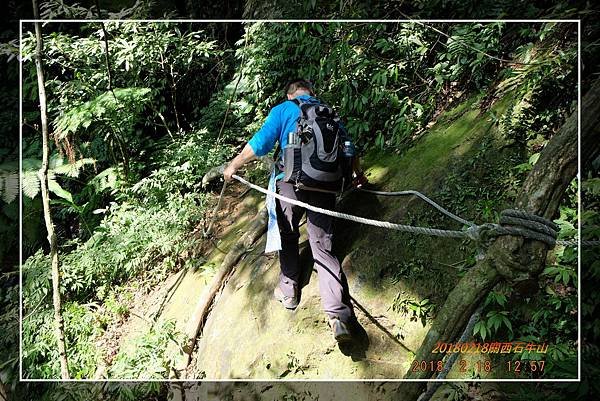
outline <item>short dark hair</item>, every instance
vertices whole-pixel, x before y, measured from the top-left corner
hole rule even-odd
[[[284,89],[285,94],[291,94],[295,93],[299,89],[304,89],[308,91],[312,95],[314,94],[313,90],[313,86],[311,82],[303,78],[297,78],[287,82]]]

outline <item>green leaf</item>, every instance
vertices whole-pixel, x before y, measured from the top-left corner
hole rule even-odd
[[[33,171],[24,171],[22,179],[22,189],[25,196],[32,199],[36,197],[40,190],[40,183],[37,174],[37,172]]]
[[[563,282],[566,286],[567,285],[569,281],[569,274],[566,270],[562,272],[562,276]]]
[[[84,165],[90,164],[94,164],[95,160],[91,158],[84,158],[79,160],[78,160],[73,163],[68,163],[62,164],[52,169],[53,173],[60,175],[64,175],[75,178],[78,177],[80,171]]]
[[[495,332],[497,332],[502,322],[502,318],[498,316],[497,315],[494,319],[494,328]]]
[[[485,322],[482,319],[475,324],[473,331],[474,336],[475,335],[479,334],[485,342],[486,333],[487,331]]]
[[[0,193],[3,201],[8,204],[15,200],[19,192],[19,178],[16,172],[4,171],[0,171]]]
[[[49,191],[73,204],[74,203],[73,201],[72,194],[61,187],[60,185],[53,177],[49,177],[48,182],[48,187]]]
[[[540,155],[539,151],[538,153],[534,153],[534,154],[530,156],[529,160],[529,164],[533,165],[531,166],[535,165],[538,160],[540,156]]]
[[[513,331],[511,322],[510,321],[506,316],[503,316],[503,321],[506,326],[510,331],[511,332]]]

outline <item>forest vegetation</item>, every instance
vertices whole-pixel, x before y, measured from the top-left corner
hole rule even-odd
[[[176,312],[151,309],[169,296],[170,288],[185,287],[193,305],[217,273],[224,256],[248,230],[264,199],[238,184],[230,185],[220,212],[214,212],[222,184],[202,182],[206,173],[231,159],[263,123],[271,108],[283,100],[282,85],[291,78],[302,76],[314,81],[318,97],[338,110],[362,155],[365,172],[376,188],[389,191],[419,189],[454,213],[479,224],[499,221],[501,211],[518,203],[528,178],[551,141],[558,136],[578,110],[578,56],[594,64],[597,39],[578,53],[578,24],[566,22],[330,22],[308,23],[231,22],[137,22],[124,20],[154,13],[163,2],[136,2],[125,9],[103,10],[107,17],[123,21],[87,22],[53,22],[54,17],[94,17],[88,4],[69,6],[48,0],[40,3],[41,18],[42,65],[36,65],[38,41],[33,23],[24,23],[21,41],[22,81],[21,160],[18,143],[4,135],[0,156],[1,226],[5,240],[0,243],[2,324],[13,336],[1,337],[0,394],[31,395],[36,399],[162,399],[180,390],[154,382],[132,385],[17,385],[19,363],[25,379],[169,379],[176,372],[188,338]],[[487,248],[471,241],[417,236],[340,222],[335,251],[348,265],[351,288],[368,309],[384,310],[392,337],[409,344],[413,358],[456,285],[478,267]],[[501,276],[476,306],[481,313],[468,338],[482,343],[491,339],[549,344],[544,356],[534,352],[514,356],[510,362],[544,360],[544,371],[524,371],[523,378],[577,378],[578,347],[582,347],[584,360],[598,355],[598,330],[593,323],[599,295],[588,296],[578,308],[579,282],[598,279],[598,247],[581,248],[582,278],[578,274],[578,247],[558,245],[549,249],[540,269],[511,279]],[[600,184],[596,148],[583,151],[581,186],[573,175],[550,218],[559,226],[559,240],[576,240],[581,223],[581,239],[598,239]],[[451,223],[418,202],[368,198],[352,192],[339,202],[340,211],[413,225],[445,228]],[[262,254],[260,238],[249,246],[209,316],[228,315],[227,302],[256,302],[271,295],[268,284],[247,284],[256,298],[240,298],[241,281],[269,279],[267,269],[274,261]],[[301,350],[285,352],[272,343],[281,354],[281,367],[269,359],[267,370],[246,366],[249,378],[318,378],[320,359],[303,358]],[[211,317],[205,324],[187,372],[189,379],[221,378],[202,355],[224,359],[210,333],[226,321]],[[598,368],[589,366],[581,384],[567,382],[560,390],[580,400],[598,388]],[[505,399],[553,399],[554,387],[533,394],[526,387],[493,387]],[[19,199],[22,203],[22,358],[19,362],[19,270],[18,246]],[[14,90],[0,95],[2,132],[14,131]],[[357,368],[343,378],[367,379],[376,373],[411,374],[403,358],[397,368]],[[265,3],[225,2],[228,16],[259,16]],[[63,359],[58,348],[53,283],[60,284],[62,330],[66,352]],[[40,102],[39,66],[44,70],[49,142],[44,146]],[[356,2],[352,10],[313,3],[306,7],[325,7],[327,16],[365,16],[366,5]],[[185,12],[196,18],[214,17],[218,10],[177,3],[167,16]],[[6,62],[3,74],[14,79],[18,44],[3,37]],[[256,163],[243,170],[245,178],[264,187],[268,178],[268,165]],[[444,386],[436,395],[468,400],[474,389],[465,384]],[[284,392],[290,389],[241,385],[214,391]],[[48,151],[46,175],[50,209],[44,213],[44,148]],[[463,378],[502,377],[502,373],[469,370]],[[284,399],[315,399],[318,388],[295,393]],[[582,95],[591,92],[593,73],[584,69]],[[427,18],[435,6],[415,2],[414,8]],[[56,248],[47,241],[49,213],[56,236]],[[311,328],[298,341],[323,341]],[[52,277],[53,251],[58,257],[59,282]],[[203,234],[214,217],[217,234],[210,238]],[[568,15],[566,7],[555,6],[546,15]],[[387,16],[393,6],[377,5],[372,11]],[[495,354],[490,361],[504,366],[509,358]],[[210,395],[211,388],[199,386],[196,397]],[[393,397],[394,385],[387,383],[381,392]],[[578,343],[578,314],[583,318],[582,337]],[[523,13],[543,10],[534,3]],[[144,303],[154,313],[140,315]],[[256,350],[268,348],[257,341]],[[580,214],[579,201],[587,208]]]

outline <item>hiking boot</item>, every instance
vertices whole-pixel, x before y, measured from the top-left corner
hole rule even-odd
[[[349,330],[347,323],[340,321],[338,317],[333,317],[329,319],[329,324],[332,330],[334,338],[338,343],[344,343],[348,342],[352,340],[352,336]]]
[[[274,296],[277,301],[281,302],[284,307],[291,310],[295,309],[298,305],[299,304],[298,297],[296,296],[291,297],[284,295],[282,291],[279,286],[276,286],[274,290]]]

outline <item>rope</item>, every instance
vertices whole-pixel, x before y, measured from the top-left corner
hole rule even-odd
[[[285,197],[277,193],[273,192],[251,183],[236,175],[232,175],[233,178],[255,190],[274,197],[287,203],[301,207],[319,213],[342,219],[369,225],[379,227],[420,234],[451,238],[464,238],[468,236],[467,231],[446,230],[398,224],[372,219],[365,218],[321,208],[296,200]]]
[[[519,227],[520,226],[530,229],[539,233],[547,235],[553,238],[556,238],[557,232],[551,229],[551,228],[544,224],[529,220],[507,216],[501,216],[500,221],[500,225],[510,225]]]
[[[206,238],[211,235],[213,225],[216,219],[217,213],[221,206],[223,196],[227,185],[227,181],[224,181],[223,184],[217,203],[214,209],[213,210],[212,217],[208,227],[207,230],[203,231],[203,238]]]
[[[551,221],[540,216],[534,214],[528,213],[524,211],[512,209],[507,209],[502,211],[502,215],[512,217],[530,220],[549,226],[552,230],[557,231],[559,230],[559,226],[555,223]]]
[[[436,381],[431,384],[424,393],[423,392],[416,401],[429,401],[436,391],[443,383],[441,380],[445,379],[447,375],[458,358],[459,353],[452,353],[447,360],[443,368],[436,377]],[[461,343],[466,343],[471,336],[475,325],[480,318],[483,307],[479,307],[470,318],[458,342]]]
[[[450,212],[438,204],[421,193],[417,191],[412,190],[391,192],[378,191],[374,190],[370,190],[359,188],[363,192],[370,193],[378,195],[387,196],[398,196],[413,195],[428,203],[442,213],[464,225],[467,225],[471,227],[475,226],[475,224],[456,215]]]
[[[406,232],[449,238],[467,238],[477,241],[484,241],[489,238],[505,235],[518,236],[542,242],[552,247],[556,245],[571,246],[591,246],[600,245],[600,241],[574,240],[556,240],[558,226],[550,220],[523,211],[508,209],[501,213],[501,224],[508,224],[502,225],[491,223],[476,225],[454,215],[417,191],[407,191],[384,193],[380,191],[368,191],[373,193],[382,195],[399,194],[415,195],[449,216],[458,221],[464,221],[470,227],[465,230],[447,230],[399,224],[378,220],[365,218],[321,208],[296,200],[288,198],[277,193],[253,184],[234,174],[232,177],[247,186],[260,192],[285,202],[319,213],[338,218],[363,224]]]

